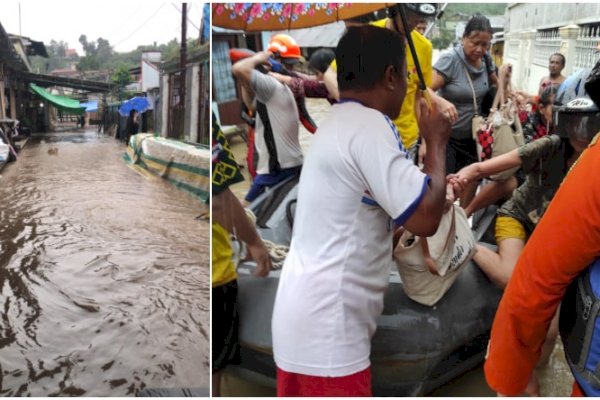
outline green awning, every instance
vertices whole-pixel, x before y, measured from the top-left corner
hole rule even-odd
[[[30,88],[43,99],[48,101],[57,108],[70,113],[78,115],[84,114],[86,108],[81,106],[79,101],[66,97],[52,94],[40,87],[33,83],[29,83]]]

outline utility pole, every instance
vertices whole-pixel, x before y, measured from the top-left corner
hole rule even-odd
[[[179,91],[180,103],[183,107],[185,103],[185,84],[186,78],[185,69],[187,62],[187,33],[186,35],[187,27],[187,3],[182,3],[182,16],[181,39],[180,62],[180,80]]]
[[[21,4],[20,2],[18,6],[19,8],[19,36],[22,36],[21,31]]]

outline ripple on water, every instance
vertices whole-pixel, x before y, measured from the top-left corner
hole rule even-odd
[[[208,387],[209,325],[209,224],[194,219],[203,209],[200,201],[159,179],[146,179],[126,166],[121,157],[125,148],[113,140],[88,131],[49,135],[43,138],[33,138],[23,150],[18,162],[4,167],[0,190],[3,206],[0,210],[0,395],[11,396],[118,396],[133,395],[143,388],[176,387]],[[47,154],[51,147],[57,147],[57,154]]]

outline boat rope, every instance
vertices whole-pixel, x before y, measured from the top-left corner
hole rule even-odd
[[[289,247],[284,245],[279,245],[271,241],[262,239],[264,244],[271,257],[272,265],[272,270],[277,270],[282,268],[286,257],[289,251]],[[239,254],[236,254],[238,262],[244,260],[248,256],[247,251],[245,244],[241,244],[242,247],[236,252]],[[256,227],[256,217],[254,213],[250,210],[246,208],[245,210],[248,217]]]
[[[282,268],[286,257],[289,251],[289,246],[279,245],[267,240],[262,240],[269,253],[271,257],[272,263],[272,269],[277,270]]]

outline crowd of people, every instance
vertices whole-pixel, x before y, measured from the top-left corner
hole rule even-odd
[[[505,290],[492,331],[485,373],[491,388],[504,395],[540,394],[534,367],[547,361],[558,334],[558,306],[568,285],[600,255],[600,231],[594,222],[600,207],[592,177],[599,159],[594,137],[600,130],[600,118],[595,97],[583,89],[593,74],[586,75],[574,91],[564,86],[571,81],[562,75],[566,59],[560,52],[549,58],[549,75],[541,80],[535,96],[504,85],[514,111],[512,125],[522,127],[525,145],[482,162],[473,134],[473,118],[486,113],[484,98],[497,86],[511,81],[511,65],[496,66],[488,52],[493,34],[488,18],[475,14],[467,24],[460,44],[446,51],[433,64],[431,43],[423,34],[428,21],[436,16],[436,4],[403,3],[407,25],[393,9],[384,19],[372,16],[346,21],[347,27],[334,52],[324,49],[314,53],[308,64],[315,75],[306,75],[293,69],[303,61],[301,50],[290,35],[274,35],[268,49],[235,61],[232,72],[242,85],[244,108],[254,119],[257,169],[243,205],[248,205],[264,191],[291,176],[300,176],[292,239],[279,282],[272,319],[273,352],[277,370],[277,393],[281,396],[371,396],[370,346],[388,282],[394,232],[401,228],[425,237],[436,232],[445,206],[457,200],[469,216],[489,204],[499,204],[495,226],[496,249],[478,245],[473,260],[493,283]],[[257,276],[266,276],[270,268],[269,257],[239,203],[226,187],[239,179],[239,173],[218,175],[228,148],[213,120],[213,224],[213,242],[220,247],[213,254],[213,344],[213,388],[217,388],[221,370],[238,359],[236,298],[237,285],[227,233],[248,243],[251,256],[258,262]],[[299,123],[305,124],[303,97],[327,98],[333,106],[317,130],[307,154],[303,154],[299,142]],[[586,380],[577,376],[574,393],[594,394]],[[494,174],[514,168],[518,171],[504,179],[490,179]],[[409,34],[417,61],[407,43]],[[421,89],[419,74],[428,88]]]

